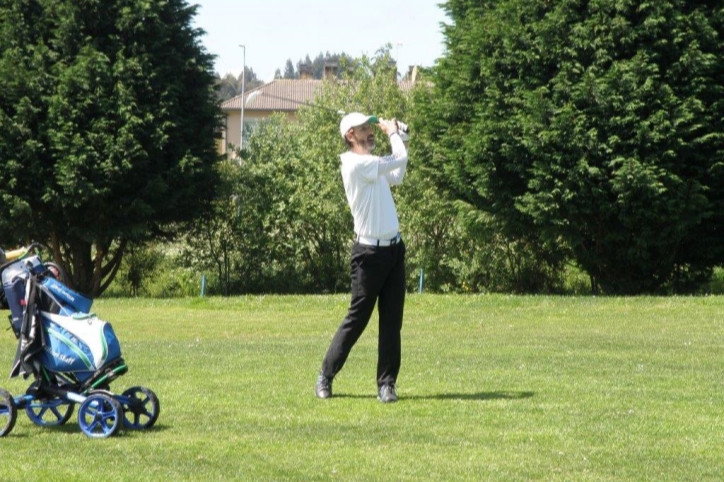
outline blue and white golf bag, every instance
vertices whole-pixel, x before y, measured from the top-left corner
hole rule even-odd
[[[3,290],[10,310],[10,324],[19,341],[18,348],[10,377],[33,374],[38,377],[41,370],[68,375],[81,382],[90,378],[104,366],[121,357],[120,345],[111,325],[90,312],[92,301],[50,276],[36,255],[14,262],[2,271]]]
[[[40,356],[41,365],[52,372],[73,373],[78,380],[82,381],[91,376],[108,362],[121,357],[120,345],[110,324],[91,314],[76,314],[68,316],[45,312],[41,312],[41,319],[42,329],[45,334],[45,345]]]

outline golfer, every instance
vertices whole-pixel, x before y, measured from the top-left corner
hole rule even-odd
[[[396,382],[401,362],[401,331],[405,293],[405,246],[400,234],[397,212],[389,186],[402,184],[407,164],[407,151],[394,120],[386,120],[359,113],[350,113],[341,120],[340,130],[349,150],[341,155],[341,172],[347,198],[354,220],[355,239],[351,255],[351,302],[346,316],[337,330],[325,356],[315,388],[316,396],[323,399],[332,397],[332,381],[343,367],[353,347],[367,326],[376,303],[378,303],[379,329],[377,375],[378,400],[385,403],[397,401]],[[375,144],[375,125],[391,139],[392,155],[380,157],[372,154]]]

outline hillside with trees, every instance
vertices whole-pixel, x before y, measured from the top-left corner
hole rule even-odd
[[[288,58],[283,71],[277,68],[275,75],[275,79],[298,79],[301,75],[301,69],[307,69],[312,78],[321,80],[324,76],[324,66],[331,62],[340,65],[350,65],[354,59],[343,53],[341,54],[330,54],[328,51],[325,55],[321,53],[312,60],[308,54],[304,60],[300,60],[295,64]],[[242,94],[242,77],[240,73],[238,77],[228,73],[223,76],[216,74],[217,92],[217,96],[220,102]],[[244,90],[248,91],[263,84],[263,80],[258,78],[252,67],[246,66],[245,70],[246,74]],[[337,75],[341,75],[340,71]]]
[[[242,80],[244,90],[249,91],[264,84],[263,80],[259,79],[254,71],[251,67],[246,66],[244,79],[240,73],[238,77],[228,73],[222,77],[217,72],[216,77],[216,83],[217,99],[221,102],[242,94]]]
[[[284,71],[277,69],[275,78],[292,79],[296,79],[300,78],[302,69],[307,69],[313,79],[322,79],[324,76],[324,65],[330,63],[335,63],[339,65],[348,65],[354,60],[345,53],[337,54],[330,54],[328,51],[325,55],[320,52],[317,57],[312,60],[308,54],[303,61],[300,59],[296,64],[296,68],[292,61],[288,59],[285,65]],[[342,72],[338,70],[338,76],[341,76]]]

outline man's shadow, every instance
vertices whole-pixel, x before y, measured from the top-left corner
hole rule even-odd
[[[496,391],[492,392],[456,393],[448,393],[424,395],[402,395],[399,401],[408,400],[449,400],[472,401],[514,400],[526,399],[535,396],[535,392],[525,391],[521,392],[513,391]],[[333,398],[375,398],[375,395],[343,394],[335,394]]]
[[[534,392],[526,391],[522,392],[512,391],[495,391],[492,392],[458,393],[448,393],[425,395],[412,395],[408,397],[403,397],[415,400],[450,400],[473,401],[511,400],[527,399],[535,396]]]

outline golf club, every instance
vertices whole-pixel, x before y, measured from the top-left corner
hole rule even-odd
[[[334,113],[340,116],[345,116],[347,112],[323,106],[313,103],[300,101],[282,96],[278,96],[273,94],[265,93],[260,90],[257,90],[250,93],[246,99],[245,104],[254,99],[262,95],[268,97],[310,107],[312,108],[319,109]],[[397,127],[402,137],[405,142],[409,140],[410,129],[408,124],[400,121],[396,120]]]

